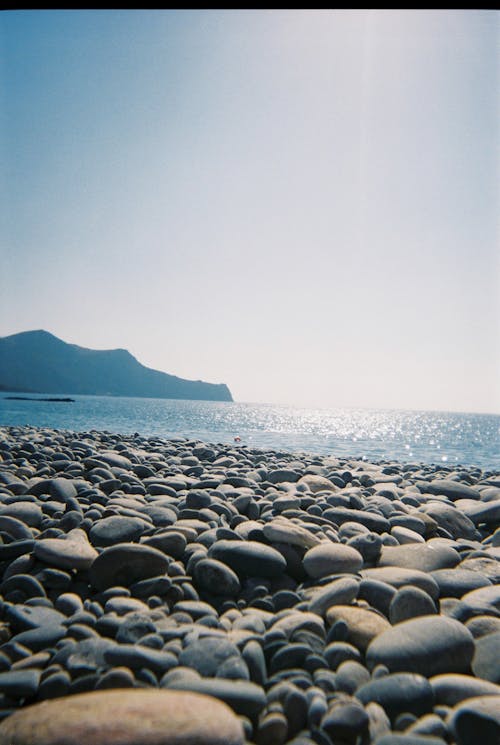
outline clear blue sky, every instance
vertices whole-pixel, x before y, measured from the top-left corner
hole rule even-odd
[[[327,406],[358,406],[500,412],[499,84],[500,80],[500,16],[496,11],[129,10],[125,11],[9,11],[0,13],[0,146],[1,171],[0,336],[41,327],[70,342],[98,349],[125,347],[148,366],[186,377],[228,383],[236,400]]]

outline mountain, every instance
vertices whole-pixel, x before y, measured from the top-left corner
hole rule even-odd
[[[46,393],[57,393],[124,396],[223,401],[233,401],[232,396],[226,384],[216,384],[184,379],[146,367],[124,349],[98,351],[67,343],[44,330],[24,332],[0,338],[0,390]]]

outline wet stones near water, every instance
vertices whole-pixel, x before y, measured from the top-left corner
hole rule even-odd
[[[235,742],[276,745],[415,743],[468,745],[475,730],[487,742],[498,723],[492,702],[499,696],[498,657],[500,622],[499,474],[468,468],[382,463],[254,450],[245,446],[208,445],[184,438],[167,440],[96,432],[75,434],[35,428],[2,428],[0,436],[0,717],[17,728],[20,714],[45,718],[39,702],[58,704],[73,743],[82,741],[82,719],[66,706],[86,693],[202,695],[210,697],[203,707],[225,705],[238,726]],[[135,702],[126,710],[135,742],[172,743],[175,730],[134,730]],[[200,742],[217,744],[225,731],[207,720]],[[156,700],[150,714],[156,721]]]

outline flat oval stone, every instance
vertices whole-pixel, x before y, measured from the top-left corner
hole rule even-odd
[[[386,665],[390,672],[414,672],[428,677],[442,673],[468,673],[474,652],[474,639],[468,630],[459,622],[445,616],[424,616],[403,622],[382,633],[372,641],[367,650],[366,659],[368,668],[372,669],[379,664]]]
[[[478,500],[482,497],[479,491],[461,482],[454,481],[447,479],[435,479],[429,483],[425,483],[425,492],[435,495],[442,495],[453,501],[464,498]]]
[[[463,602],[473,605],[477,603],[491,606],[500,612],[500,585],[490,585],[470,591],[461,597]]]
[[[103,547],[125,542],[132,542],[138,540],[146,528],[148,523],[138,518],[120,515],[113,515],[102,519],[94,523],[89,533],[90,542],[95,546]]]
[[[310,531],[303,527],[285,518],[281,517],[263,525],[262,529],[265,536],[268,540],[297,546],[308,549],[320,544],[320,539]]]
[[[145,545],[150,546],[159,550],[166,554],[175,558],[181,558],[186,548],[187,542],[185,535],[182,532],[173,530],[165,530],[150,536],[141,538],[141,542]]]
[[[357,597],[359,590],[359,581],[353,578],[347,577],[342,577],[320,588],[316,588],[309,602],[309,606],[308,610],[323,617],[329,608],[334,605],[348,605]]]
[[[434,694],[431,686],[427,679],[421,675],[412,673],[402,672],[387,675],[367,682],[356,691],[355,696],[364,704],[374,701],[383,707],[390,719],[394,720],[400,713],[410,712],[419,716],[432,710],[434,703]]]
[[[404,586],[397,591],[390,604],[389,611],[389,618],[392,625],[420,616],[425,616],[437,614],[437,610],[431,597],[424,591],[418,587],[408,586]]]
[[[328,491],[335,492],[339,489],[328,478],[314,474],[306,474],[298,479],[298,484],[307,486],[312,493],[316,493],[320,491]]]
[[[243,745],[244,737],[241,723],[226,705],[210,696],[176,691],[135,689],[122,689],[84,693],[39,703],[16,712],[0,724],[0,743],[22,745],[76,745],[84,743],[95,745],[163,745],[185,745],[190,742],[199,745]]]
[[[346,522],[355,522],[364,526],[375,533],[381,533],[390,532],[391,526],[389,520],[380,515],[359,509],[353,509],[341,507],[333,507],[324,511],[323,516],[337,524],[341,525]]]
[[[433,676],[429,681],[433,689],[436,703],[452,707],[464,700],[470,698],[487,695],[493,695],[500,696],[500,686],[486,680],[469,675],[459,674],[444,674]]]
[[[452,711],[447,720],[450,729],[456,740],[457,745],[477,745],[481,743],[494,745],[499,742],[500,724],[500,696],[481,696],[470,698],[458,704]]]
[[[405,585],[411,585],[418,587],[426,592],[436,601],[439,596],[439,588],[436,582],[431,575],[417,569],[411,569],[394,566],[388,566],[365,569],[361,571],[362,578],[377,580],[388,584],[398,589]]]
[[[384,632],[388,632],[391,628],[389,621],[379,614],[371,610],[355,606],[334,605],[327,612],[327,620],[332,625],[338,621],[344,621],[348,627],[347,641],[353,644],[362,651],[365,651],[373,639]]]
[[[136,582],[166,573],[169,563],[167,557],[159,550],[142,544],[122,543],[105,549],[94,561],[89,570],[89,580],[91,585],[100,591],[115,586],[123,586],[127,587]]]
[[[477,677],[499,684],[500,684],[500,667],[498,660],[500,645],[500,631],[480,637],[475,642],[475,651],[472,663],[472,670]]]
[[[17,519],[26,525],[32,527],[39,528],[43,518],[43,512],[40,506],[34,502],[26,501],[19,501],[3,505],[5,504],[0,505],[0,515],[12,517]]]
[[[286,560],[279,552],[271,547],[256,541],[242,541],[218,540],[208,550],[208,557],[219,560],[233,569],[239,577],[257,576],[267,578],[279,577],[286,570]]]
[[[421,543],[409,544],[398,546],[383,546],[378,563],[379,567],[393,566],[402,568],[415,569],[425,572],[430,572],[454,566],[460,562],[460,554],[452,547],[435,543]]]
[[[52,566],[64,569],[84,570],[89,568],[97,557],[98,553],[89,542],[85,531],[75,528],[68,533],[65,538],[46,538],[36,541],[34,547],[34,553],[35,557]]]
[[[219,595],[232,597],[237,596],[241,588],[240,582],[235,572],[228,566],[222,562],[212,558],[206,558],[197,562],[194,568],[193,575],[197,587],[216,595]]]
[[[249,681],[241,680],[230,680],[222,678],[206,678],[198,677],[193,672],[193,677],[183,676],[169,682],[169,689],[184,690],[207,694],[223,701],[235,712],[252,720],[256,720],[266,704],[266,697],[263,689],[258,685]],[[227,745],[222,740],[221,745]],[[219,741],[214,742],[219,745]]]
[[[361,569],[363,565],[363,558],[357,550],[344,544],[329,542],[323,542],[307,551],[303,558],[303,566],[308,575],[313,578],[319,578],[333,574],[344,573],[355,573]]]
[[[491,581],[486,577],[477,572],[457,567],[450,569],[441,569],[432,572],[432,577],[438,584],[441,597],[451,597],[460,598],[467,593],[473,590],[491,585]]]
[[[195,670],[204,677],[230,677],[223,672],[229,668],[228,663],[233,657],[240,665],[233,665],[234,671],[240,673],[231,677],[238,677],[247,680],[249,676],[247,666],[240,657],[238,648],[224,637],[206,637],[194,641],[183,649],[179,657],[179,665],[191,668]]]
[[[17,699],[28,698],[33,697],[36,693],[40,682],[41,671],[37,669],[26,669],[24,670],[12,670],[4,672],[0,672],[0,689],[3,695]],[[2,742],[0,732],[0,743]]]

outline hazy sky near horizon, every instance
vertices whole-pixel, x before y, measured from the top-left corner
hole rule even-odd
[[[47,11],[0,12],[0,336],[42,327],[68,342],[98,349],[125,347],[144,364],[180,376],[228,384],[236,400],[295,404],[301,406],[355,406],[500,412],[500,314],[499,149],[500,15],[494,11],[191,10]]]

